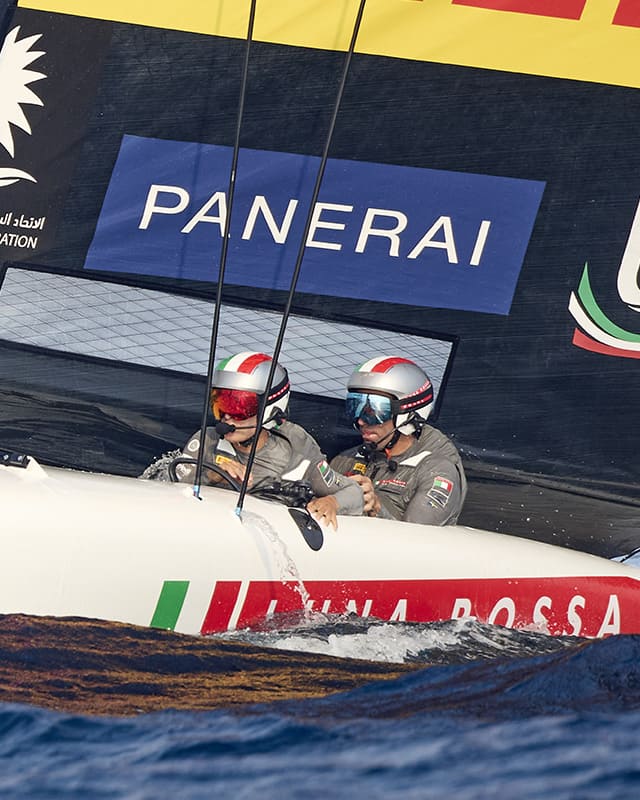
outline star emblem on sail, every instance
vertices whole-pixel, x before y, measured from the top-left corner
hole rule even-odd
[[[581,348],[606,355],[640,359],[640,333],[624,329],[613,322],[602,310],[595,299],[589,278],[588,265],[586,262],[577,292],[572,292],[568,307],[571,314],[579,327],[574,330],[573,344]],[[640,203],[639,201],[619,269],[617,281],[617,290],[622,301],[633,311],[640,312],[640,288],[638,284],[638,277],[640,273]]]
[[[47,76],[41,73],[27,68],[46,52],[30,49],[41,37],[41,33],[17,40],[20,29],[18,25],[7,34],[0,52],[0,153],[3,147],[12,159],[14,155],[14,143],[12,125],[30,135],[32,130],[22,107],[30,105],[43,106],[43,102],[29,86]],[[22,180],[37,182],[35,178],[26,172],[17,168],[0,166],[0,189]]]

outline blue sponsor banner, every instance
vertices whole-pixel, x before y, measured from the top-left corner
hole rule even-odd
[[[542,182],[374,163],[329,159],[313,215],[297,291],[325,295],[502,314],[508,314],[544,187]],[[232,151],[229,147],[124,136],[85,265],[91,269],[217,282]],[[299,248],[319,163],[318,157],[244,149],[240,150],[225,277],[229,284],[288,290]]]

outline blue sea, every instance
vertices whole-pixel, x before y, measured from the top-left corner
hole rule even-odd
[[[636,798],[640,789],[640,636],[618,636],[603,640],[564,639],[459,621],[425,626],[323,617],[303,621],[294,628],[232,635],[256,647],[330,654],[347,660],[356,670],[362,659],[391,663],[412,662],[420,667],[398,679],[369,683],[355,690],[316,699],[243,706],[240,710],[188,712],[169,710],[121,718],[63,714],[27,705],[0,704],[0,796],[10,798],[199,798],[438,798]]]

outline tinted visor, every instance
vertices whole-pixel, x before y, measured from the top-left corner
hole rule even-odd
[[[210,399],[211,406],[215,419],[222,420],[225,414],[236,420],[242,421],[257,415],[258,409],[258,396],[253,392],[228,389],[221,389],[215,388],[211,391]]]
[[[346,413],[350,422],[354,423],[361,419],[366,425],[375,425],[384,423],[393,418],[392,402],[390,398],[385,396],[358,392],[348,392],[346,399]]]

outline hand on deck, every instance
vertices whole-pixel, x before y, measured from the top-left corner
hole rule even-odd
[[[349,478],[359,484],[363,492],[364,505],[363,509],[363,513],[371,517],[377,516],[381,508],[380,501],[375,492],[373,484],[370,478],[363,475],[358,474],[354,475],[350,475]]]
[[[337,519],[338,503],[333,495],[329,495],[322,497],[314,497],[307,505],[307,509],[312,516],[320,523],[324,525],[330,525],[337,531]]]

